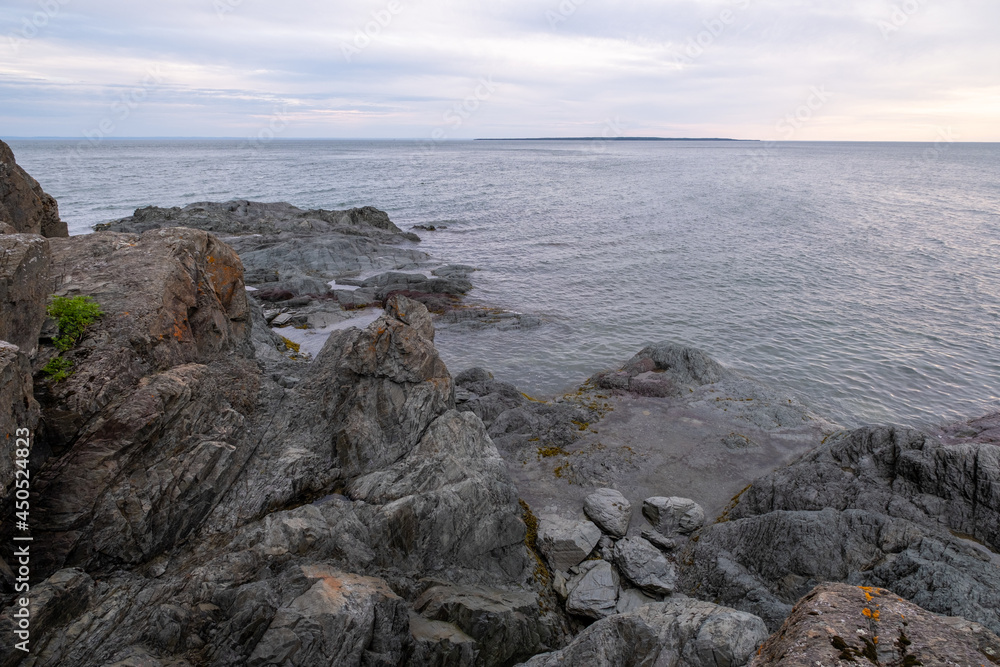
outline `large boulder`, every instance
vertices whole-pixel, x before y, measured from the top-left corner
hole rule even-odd
[[[36,235],[22,234],[0,235],[0,305],[4,314],[0,321],[0,338],[20,347],[27,355],[32,356],[36,351],[38,340],[46,315],[47,298],[53,291],[54,284],[50,277],[50,258],[49,241]]]
[[[683,554],[685,590],[757,613],[776,629],[794,603],[819,582],[832,581],[887,588],[929,611],[968,618],[998,632],[1000,628],[1000,572],[994,555],[1000,546],[1000,434],[972,423],[946,429],[943,436],[895,427],[868,427],[837,433],[808,456],[755,482],[726,513],[725,520],[704,528]]]
[[[0,140],[0,224],[8,224],[18,233],[38,234],[47,237],[68,237],[67,224],[60,220],[56,200],[43,191],[39,183],[20,167],[16,162],[11,148],[4,142]]]
[[[655,529],[667,538],[678,534],[687,535],[702,527],[705,519],[705,513],[702,507],[691,499],[676,497],[652,497],[644,500],[642,510],[643,514]]]
[[[587,558],[601,538],[601,530],[589,520],[571,520],[556,515],[544,514],[539,517],[537,544],[552,569],[565,571]]]
[[[586,515],[607,534],[617,538],[624,537],[628,530],[632,512],[631,504],[619,491],[607,488],[601,488],[590,494],[585,498],[583,507]]]
[[[893,665],[979,665],[1000,662],[1000,638],[981,625],[958,617],[944,617],[932,614],[885,589],[823,583],[798,602],[779,631],[770,637],[750,663],[751,667],[847,664],[851,663]]]
[[[677,582],[677,573],[675,565],[666,558],[661,551],[641,537],[632,537],[620,540],[615,544],[613,559],[619,570],[629,582],[647,593],[660,596],[670,594],[675,590]]]
[[[598,619],[615,614],[620,590],[620,578],[610,563],[602,560],[587,561],[579,567],[579,573],[570,580],[567,585],[568,595],[566,603],[566,610],[573,614]]]
[[[739,667],[747,662],[767,636],[765,625],[759,618],[746,613],[681,596],[675,596],[664,602],[644,605],[634,612],[613,615],[595,623],[582,632],[565,649],[537,656],[525,663],[526,667],[567,667],[581,665],[592,667],[610,667],[620,665],[673,665],[679,667]]]

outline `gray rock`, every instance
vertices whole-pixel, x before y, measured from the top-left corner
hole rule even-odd
[[[410,616],[410,632],[413,639],[413,651],[409,664],[420,665],[438,665],[442,667],[461,667],[474,664],[476,656],[476,641],[453,624],[441,621],[429,620],[411,611]]]
[[[662,551],[667,553],[671,553],[678,549],[684,538],[680,537],[669,538],[654,530],[644,528],[641,532],[641,537],[649,542]]]
[[[403,232],[391,222],[385,213],[370,206],[343,211],[303,210],[286,203],[263,203],[238,200],[224,203],[202,202],[179,208],[148,207],[137,210],[131,217],[96,226],[102,230],[139,233],[154,229],[181,226],[205,230],[218,234],[237,251],[246,268],[248,284],[265,285],[269,289],[288,290],[294,294],[325,294],[330,282],[350,274],[391,269],[409,268],[428,259],[426,254],[407,244],[419,240],[414,234]]]
[[[745,664],[755,654],[757,647],[767,636],[767,630],[761,619],[746,613],[681,596],[675,596],[663,602],[641,606],[634,612],[613,615],[595,623],[582,632],[565,649],[534,657],[524,665],[528,667],[546,667],[586,665],[597,667],[610,667],[614,665],[675,665],[679,667],[737,667]]]
[[[523,592],[509,592],[472,586],[433,586],[414,601],[413,606],[423,617],[436,621],[443,621],[453,625],[475,640],[478,664],[496,665],[511,664],[528,658],[536,652],[543,640],[539,633],[539,603],[536,595]]]
[[[349,665],[376,664],[399,664],[410,648],[409,618],[406,604],[380,579],[349,574],[319,565],[303,568],[303,574],[312,583],[307,590],[277,611],[246,663],[252,667],[279,664],[326,664]]]
[[[280,327],[285,326],[291,324],[294,317],[293,314],[285,312],[277,315],[272,319],[271,324],[276,327]]]
[[[1000,451],[985,429],[962,437],[959,429],[946,429],[947,445],[931,434],[893,427],[867,427],[834,435],[812,453],[756,482],[727,514],[727,520],[702,529],[699,541],[685,549],[684,588],[756,612],[776,629],[796,601],[820,581],[836,581],[887,588],[929,611],[968,618],[996,631],[1000,630],[1000,588],[995,551],[1000,545],[996,508],[1000,506]]]
[[[586,520],[572,520],[553,515],[542,514],[538,519],[538,533],[537,544],[552,569],[565,571],[583,561],[594,549],[601,537],[601,530],[593,523]]]
[[[587,562],[578,575],[571,579],[567,587],[569,592],[566,603],[566,610],[571,613],[592,618],[603,618],[616,613],[620,582],[618,575],[610,563],[601,560]]]
[[[664,556],[662,552],[641,537],[632,537],[620,540],[616,543],[614,551],[614,563],[625,578],[634,585],[648,593],[656,595],[667,595],[675,590],[677,583],[677,568]]]
[[[997,662],[1000,657],[1000,638],[982,626],[959,617],[942,617],[928,612],[885,589],[860,587],[843,584],[822,584],[798,602],[782,628],[768,639],[750,663],[751,667],[807,665],[849,663],[895,665],[980,665]]]
[[[633,612],[642,606],[660,601],[660,598],[647,595],[641,590],[633,588],[623,588],[620,592],[619,598],[616,607],[616,613],[622,614]]]
[[[26,442],[33,444],[37,437],[36,429],[40,414],[39,406],[33,395],[33,389],[30,366],[27,358],[18,347],[0,339],[0,406],[4,406],[0,411],[0,435],[3,439],[3,454],[0,458],[0,502],[6,507],[8,489],[12,489],[15,477],[16,449],[29,449],[18,442],[18,438],[24,437]],[[22,477],[30,474],[30,470],[21,473]],[[19,433],[18,428],[27,430]]]
[[[68,237],[67,224],[60,220],[57,203],[54,198],[44,192],[38,182],[17,165],[12,151],[6,143],[0,140],[0,224],[7,224],[18,233],[37,234],[47,237]]]
[[[432,275],[443,277],[450,277],[455,276],[464,278],[473,272],[478,270],[477,268],[470,265],[458,264],[448,264],[432,270]]]
[[[690,499],[677,497],[653,497],[643,500],[643,514],[656,530],[665,536],[670,537],[677,534],[687,535],[699,529],[704,524],[705,514],[701,506]]]
[[[639,395],[659,397],[676,396],[691,388],[732,378],[735,374],[717,363],[701,350],[668,342],[645,347],[625,364],[620,371],[600,373],[590,379],[598,387],[627,390]]]
[[[617,490],[606,488],[601,488],[590,494],[585,498],[583,508],[586,515],[605,532],[615,537],[624,537],[628,530],[632,510],[631,505],[625,497]]]
[[[18,346],[28,357],[33,357],[38,347],[38,339],[45,319],[49,295],[54,291],[54,283],[50,276],[50,253],[49,242],[40,236],[24,234],[0,235],[0,305],[4,314],[0,321],[0,338]]]

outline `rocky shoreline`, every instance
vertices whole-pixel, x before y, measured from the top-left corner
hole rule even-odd
[[[617,370],[597,373],[573,392],[541,402],[480,368],[449,372],[434,349],[435,326],[536,326],[538,319],[469,303],[476,267],[438,263],[378,208],[325,211],[243,201],[142,209],[89,235],[67,238],[56,204],[0,144],[0,429],[7,440],[0,464],[0,665],[605,665],[1000,664],[1000,414],[924,432],[890,425],[843,430],[785,395],[722,366],[698,350],[665,343],[647,346]],[[14,433],[30,428],[30,590],[26,607],[15,590],[18,575]],[[54,347],[58,329],[45,311],[50,295],[94,297],[104,313],[67,352]],[[59,354],[73,371],[59,382],[43,370]],[[30,619],[29,652],[17,649],[24,607]]]

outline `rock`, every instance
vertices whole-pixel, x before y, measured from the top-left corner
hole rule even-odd
[[[996,511],[1000,504],[1000,448],[980,433],[963,437],[953,433],[947,446],[931,434],[894,427],[868,427],[837,433],[804,458],[755,482],[726,514],[726,520],[703,528],[697,541],[684,550],[683,588],[758,614],[774,629],[778,627],[797,600],[819,582],[830,581],[886,588],[932,612],[964,617],[1000,632],[1000,581],[994,555],[1000,544]]]
[[[233,247],[246,267],[248,284],[265,285],[268,290],[283,291],[298,295],[327,293],[331,281],[364,272],[413,267],[429,258],[426,254],[404,244],[420,240],[415,234],[403,232],[391,222],[384,212],[372,207],[357,208],[344,211],[303,210],[286,203],[263,203],[238,200],[223,203],[201,202],[178,208],[148,207],[136,210],[133,216],[97,226],[100,230],[139,233],[154,229],[182,226],[213,232]]]
[[[586,497],[583,506],[585,514],[606,533],[617,538],[624,537],[627,532],[631,518],[631,505],[625,497],[616,490],[602,487]]]
[[[552,569],[565,571],[587,558],[601,538],[601,530],[593,523],[586,520],[570,520],[554,515],[539,515],[537,544]]]
[[[290,325],[293,319],[293,315],[289,313],[280,313],[271,321],[271,325],[277,327],[285,326]]]
[[[647,595],[639,589],[629,588],[622,588],[616,607],[616,613],[622,614],[632,612],[644,605],[658,602],[659,598]]]
[[[646,347],[629,360],[620,371],[596,374],[591,380],[597,387],[625,390],[644,396],[662,397],[679,395],[690,388],[718,382],[734,377],[733,373],[716,362],[701,350],[672,343],[665,342]]]
[[[663,553],[641,537],[632,537],[620,540],[616,543],[614,551],[614,562],[624,577],[637,587],[648,593],[656,595],[668,595],[676,589],[677,573],[674,564],[667,560]]]
[[[699,529],[704,523],[705,516],[703,508],[691,499],[675,497],[651,497],[643,501],[643,514],[658,532],[667,537],[678,534],[687,535]]]
[[[409,618],[406,604],[380,579],[340,572],[324,566],[303,567],[303,575],[314,583],[290,603],[278,609],[247,662],[251,667],[280,664],[326,664],[349,665],[374,664],[400,664],[409,650]]]
[[[426,308],[402,296],[394,295],[386,300],[385,309],[386,315],[397,319],[413,328],[419,335],[432,342],[434,341],[435,331],[429,314]]]
[[[0,223],[7,223],[19,233],[37,234],[47,237],[68,237],[67,224],[60,220],[56,200],[44,192],[38,182],[17,165],[12,151],[6,143],[0,140]]]
[[[453,624],[440,621],[429,620],[411,611],[410,618],[410,632],[413,639],[413,653],[410,659],[410,664],[421,665],[439,665],[443,667],[460,667],[474,664],[476,655],[476,641]]]
[[[42,326],[45,319],[49,295],[54,291],[54,283],[49,276],[50,264],[49,241],[39,236],[24,234],[0,235],[0,303],[4,315],[0,320],[0,340],[5,340],[21,348],[29,357],[34,356]]]
[[[526,663],[526,667],[547,667],[585,665],[599,667],[618,665],[675,665],[679,667],[736,667],[747,663],[767,634],[764,623],[758,618],[746,613],[681,596],[675,596],[663,602],[645,605],[629,613],[616,614],[598,621],[579,634],[567,647],[555,652],[536,656]]]
[[[824,584],[817,587],[797,603],[780,630],[767,640],[750,663],[751,667],[852,663],[894,665],[976,665],[994,663],[1000,661],[1000,638],[982,626],[958,617],[942,617],[928,612],[885,589],[860,587],[843,584]]]
[[[512,664],[528,658],[536,652],[541,643],[538,598],[533,594],[522,592],[509,592],[472,586],[433,586],[414,601],[413,606],[423,617],[436,621],[443,621],[453,625],[475,640],[478,664],[495,665]]]
[[[570,581],[567,587],[569,592],[566,603],[566,610],[571,613],[596,619],[606,617],[615,613],[619,592],[619,578],[613,567],[604,560],[590,561],[580,568],[581,572]]]
[[[0,452],[0,502],[6,507],[8,489],[12,489],[15,478],[16,449],[29,449],[28,444],[33,444],[40,413],[39,406],[33,395],[33,389],[30,366],[27,358],[16,345],[0,340],[0,406],[4,406],[0,411]],[[30,469],[21,473],[22,477],[31,473]]]
[[[469,274],[478,270],[477,268],[470,265],[458,264],[449,264],[437,268],[431,271],[432,275],[442,277],[452,277],[450,276],[465,277],[469,275]]]
[[[676,537],[672,538],[666,537],[655,530],[643,529],[641,532],[641,537],[649,542],[662,551],[669,553],[674,551],[680,546],[680,542],[683,538]]]

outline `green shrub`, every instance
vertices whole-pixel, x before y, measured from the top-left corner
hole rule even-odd
[[[103,314],[98,303],[88,296],[63,297],[55,296],[47,309],[47,314],[58,321],[59,334],[53,340],[55,347],[64,353],[73,347],[82,335],[85,328],[91,324]]]
[[[74,363],[70,360],[62,357],[55,357],[49,361],[42,370],[53,382],[59,382],[69,377],[72,373],[70,369]]]

